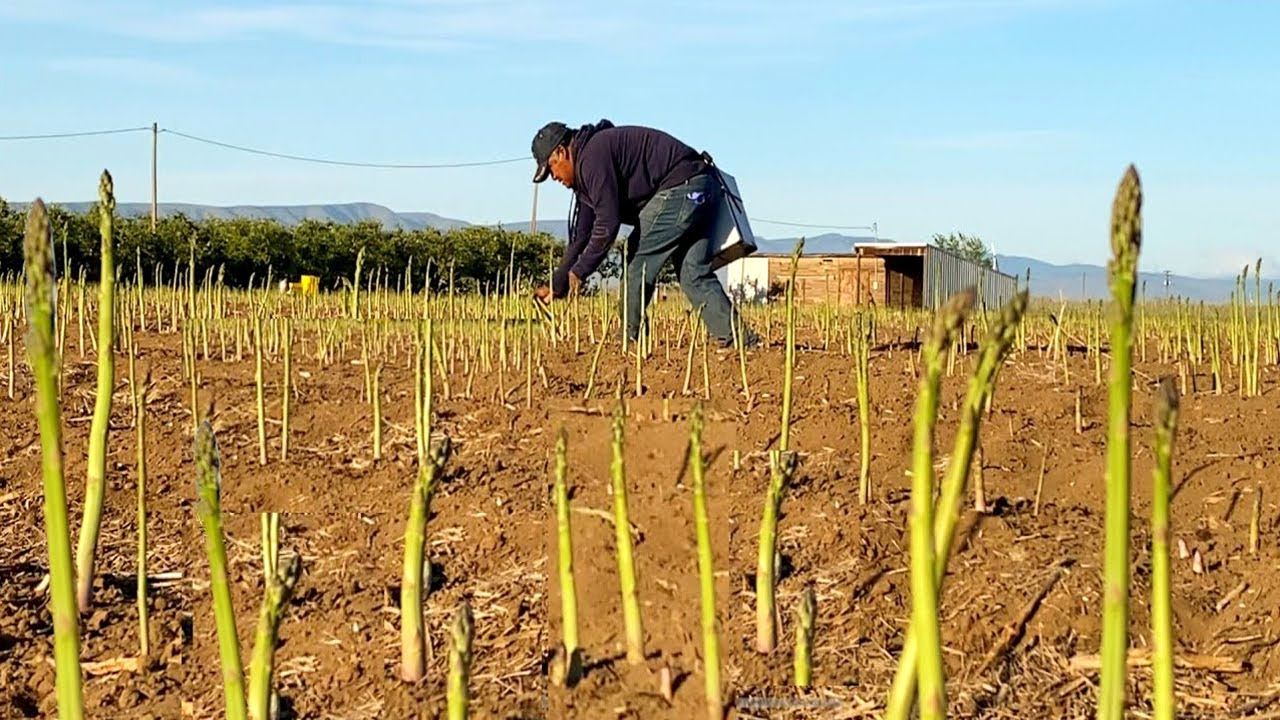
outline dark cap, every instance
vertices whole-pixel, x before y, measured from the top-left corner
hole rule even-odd
[[[532,142],[532,154],[537,164],[537,168],[533,179],[533,183],[541,183],[549,176],[550,172],[548,162],[553,151],[565,142],[571,133],[567,125],[561,122],[550,122],[541,128],[535,136]]]

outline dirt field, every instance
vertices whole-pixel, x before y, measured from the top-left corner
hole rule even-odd
[[[684,355],[659,348],[645,368],[646,393],[637,399],[628,365],[606,351],[592,401],[580,401],[593,348],[547,348],[546,385],[534,374],[532,407],[526,407],[524,373],[506,375],[507,405],[493,402],[497,377],[479,371],[470,400],[461,396],[466,376],[453,377],[453,398],[436,398],[436,430],[450,434],[456,448],[427,529],[433,579],[426,618],[432,654],[427,681],[413,688],[399,681],[398,597],[405,512],[416,465],[410,356],[402,352],[383,370],[385,445],[382,462],[372,462],[358,338],[340,361],[322,368],[310,354],[296,354],[290,458],[279,460],[280,365],[267,367],[269,463],[259,466],[252,361],[199,360],[202,388],[223,453],[223,499],[237,617],[246,665],[261,592],[258,511],[280,511],[283,547],[301,552],[305,571],[281,627],[276,680],[284,716],[303,718],[434,718],[443,715],[448,621],[461,598],[469,597],[476,616],[473,718],[691,719],[703,716],[703,671],[692,498],[686,467],[689,413],[696,398],[682,396]],[[791,444],[802,454],[796,479],[782,503],[779,650],[767,658],[754,652],[756,536],[768,474],[766,455],[779,433],[782,354],[776,346],[749,355],[753,405],[743,397],[735,355],[712,353],[705,443],[725,681],[733,718],[856,718],[880,714],[909,613],[906,529],[911,416],[916,390],[909,349],[878,346],[871,357],[874,504],[857,503],[858,429],[851,360],[801,343]],[[941,603],[951,716],[970,718],[1092,717],[1098,676],[1070,665],[1073,656],[1096,653],[1099,646],[1106,390],[1093,383],[1092,361],[1074,356],[1071,380],[1033,351],[1010,358],[983,431],[989,514],[963,513]],[[1273,717],[1280,708],[1280,556],[1277,373],[1268,366],[1260,399],[1202,393],[1184,399],[1175,453],[1174,538],[1202,558],[1203,574],[1174,555],[1174,619],[1179,653],[1220,656],[1243,664],[1225,671],[1188,667],[1177,670],[1180,717]],[[124,364],[119,362],[108,465],[109,483],[94,609],[81,618],[88,717],[218,718],[223,700],[203,538],[193,510],[192,430],[178,335],[140,334],[140,373],[151,368],[156,385],[149,411],[149,573],[163,578],[151,592],[152,658],[141,672],[98,671],[91,664],[136,655],[134,445]],[[20,342],[16,398],[0,404],[0,718],[47,717],[54,704],[38,438]],[[559,638],[560,606],[550,494],[552,449],[560,426],[568,430],[576,579],[588,674],[575,689],[549,688],[546,665]],[[648,663],[632,668],[624,660],[613,530],[608,514],[611,390],[625,375],[628,413],[626,460]],[[1134,412],[1132,646],[1146,648],[1152,378],[1173,369],[1139,362]],[[80,357],[73,332],[68,341],[63,418],[73,533],[78,530],[95,368],[92,353]],[[799,692],[790,683],[794,608],[807,583],[817,593],[814,690]],[[964,364],[945,382],[937,451],[941,463],[950,450]],[[1134,717],[1145,717],[1151,674],[1137,667],[1128,693]],[[1261,551],[1246,553],[1250,510],[1257,488],[1263,489]],[[658,673],[665,666],[675,677],[672,704],[659,694]],[[1083,434],[1075,433],[1075,388],[1083,387]],[[1038,515],[1033,505],[1042,462],[1046,468]],[[704,391],[698,365],[692,389]]]

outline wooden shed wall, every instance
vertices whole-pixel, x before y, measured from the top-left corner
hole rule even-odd
[[[888,293],[884,258],[858,258],[850,256],[828,256],[800,257],[797,265],[796,280],[796,298],[798,302],[817,304],[826,303],[844,305],[867,304],[884,305]],[[789,275],[791,261],[789,257],[770,257],[768,271],[769,283],[784,286]]]

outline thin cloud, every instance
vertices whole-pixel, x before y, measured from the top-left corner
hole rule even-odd
[[[557,4],[541,6],[505,1],[473,3],[448,2],[280,3],[251,7],[208,5],[175,6],[165,10],[122,3],[108,11],[87,3],[71,13],[71,3],[64,2],[56,13],[45,15],[28,9],[11,14],[15,20],[32,22],[85,24],[121,36],[175,44],[197,44],[244,38],[292,38],[330,44],[431,51],[490,47],[509,42],[611,42],[629,34],[623,18],[604,16],[598,12],[578,17]]]
[[[520,2],[512,0],[371,0],[367,2],[279,2],[251,7],[222,4],[175,4],[162,8],[135,0],[105,6],[80,0],[55,0],[49,5],[18,0],[0,9],[0,16],[30,22],[90,24],[120,36],[172,43],[205,43],[245,37],[295,38],[321,43],[430,51],[508,47],[512,44],[566,43],[621,52],[697,42],[726,52],[753,53],[785,50],[786,40],[803,38],[805,46],[851,30],[872,29],[894,35],[963,20],[967,23],[1065,5],[1065,0],[930,0],[896,3],[874,0],[859,2],[824,0],[792,6],[773,2],[711,0],[700,3],[655,2],[641,7],[618,4],[605,9],[583,0]]]
[[[9,20],[31,22],[44,22],[68,19],[73,16],[74,9],[68,0],[11,0],[0,4],[0,17]]]
[[[1028,11],[1086,4],[1077,0],[927,0],[914,2],[867,2],[831,3],[826,6],[833,12],[847,18],[858,18],[883,20],[947,16],[987,12]]]
[[[84,76],[110,78],[117,81],[160,84],[190,81],[198,77],[197,73],[186,67],[176,64],[131,57],[68,57],[52,59],[46,66],[52,71]]]

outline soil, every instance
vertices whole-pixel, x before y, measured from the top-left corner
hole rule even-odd
[[[603,353],[591,400],[582,400],[594,345],[565,342],[545,350],[545,373],[476,371],[468,398],[461,358],[451,377],[450,396],[437,395],[435,428],[455,444],[427,529],[432,578],[425,611],[430,650],[428,677],[414,686],[399,680],[399,586],[407,499],[416,470],[411,355],[400,346],[383,369],[384,457],[373,461],[358,333],[329,366],[314,358],[315,339],[299,331],[288,458],[280,459],[280,357],[266,363],[268,463],[259,465],[252,358],[200,357],[201,395],[223,452],[222,497],[236,616],[246,667],[262,591],[258,512],[280,511],[283,549],[301,554],[303,574],[281,624],[275,681],[283,718],[439,718],[443,713],[450,619],[464,597],[474,611],[473,718],[693,718],[705,716],[698,574],[687,445],[690,413],[702,403],[725,698],[732,718],[855,718],[880,714],[910,612],[906,523],[916,377],[911,348],[880,345],[871,357],[873,503],[858,505],[858,422],[851,360],[805,333],[797,357],[791,443],[799,468],[781,503],[778,650],[766,656],[755,651],[754,573],[769,450],[778,444],[783,358],[777,343],[748,357],[751,400],[745,398],[734,353],[710,353],[708,400],[699,359],[686,397],[684,351],[659,345],[644,369],[643,397],[635,397],[634,369],[614,352]],[[1107,388],[1094,382],[1093,361],[1073,354],[1069,376],[1035,350],[1011,357],[982,430],[988,512],[963,512],[940,604],[951,717],[1093,717],[1097,672],[1073,669],[1071,658],[1099,651]],[[1268,366],[1258,399],[1203,391],[1183,399],[1175,456],[1173,611],[1179,653],[1225,657],[1243,664],[1237,673],[1186,667],[1177,671],[1180,717],[1235,717],[1280,709],[1280,558],[1277,372]],[[179,334],[139,333],[139,374],[150,372],[147,513],[150,589],[151,652],[140,671],[86,671],[84,694],[88,717],[219,718],[223,700],[203,534],[193,512],[192,420]],[[39,451],[30,382],[19,337],[15,398],[0,400],[0,718],[43,717],[55,713]],[[119,360],[113,409],[106,504],[92,608],[81,615],[82,657],[86,664],[137,656],[135,449],[126,368]],[[576,589],[586,673],[574,688],[554,687],[547,678],[561,630],[555,518],[550,502],[553,448],[561,427],[568,437]],[[611,419],[618,384],[627,403],[626,466],[647,656],[639,666],[625,660],[609,486]],[[1152,379],[1174,368],[1139,361],[1133,408],[1132,647],[1147,649]],[[81,354],[72,331],[65,360],[63,419],[72,538],[79,527],[95,369],[91,347]],[[796,690],[791,681],[795,610],[805,586],[818,598],[812,690]],[[944,382],[936,445],[940,468],[950,452],[966,363]],[[1136,667],[1127,696],[1135,714],[1149,709],[1150,672]],[[1257,491],[1262,491],[1261,549],[1247,552],[1250,511]],[[1179,542],[1201,559],[1202,573],[1176,554]],[[1076,388],[1082,392],[1082,433],[1075,428]],[[659,691],[662,673],[671,673],[671,701]]]

